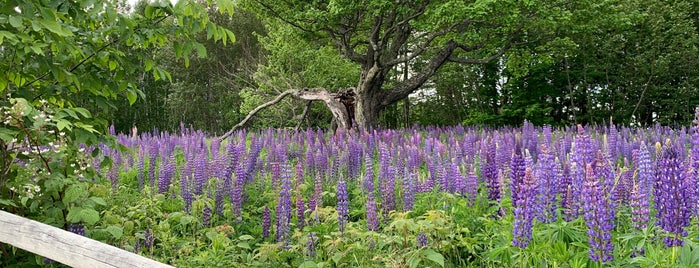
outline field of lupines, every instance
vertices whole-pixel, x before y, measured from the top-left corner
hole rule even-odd
[[[98,225],[87,230],[87,235],[161,261],[183,267],[246,267],[382,267],[585,267],[606,266],[639,267],[689,267],[699,265],[698,213],[699,123],[679,130],[659,126],[644,129],[609,126],[579,126],[562,129],[525,124],[519,128],[497,128],[436,127],[358,132],[291,131],[270,129],[258,132],[241,131],[223,141],[199,132],[183,129],[177,134],[158,132],[117,136],[127,150],[101,148],[100,152],[110,158],[113,165],[99,165],[111,184],[97,184],[90,190],[109,202]]]

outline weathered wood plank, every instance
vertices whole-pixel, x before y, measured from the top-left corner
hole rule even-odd
[[[58,228],[25,218],[0,210],[0,241],[28,251],[74,267],[84,267],[88,268],[101,267],[172,267],[133,253]]]

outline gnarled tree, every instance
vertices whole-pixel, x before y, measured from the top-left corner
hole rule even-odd
[[[450,61],[471,64],[483,64],[498,58],[514,45],[529,39],[545,36],[541,31],[547,32],[554,20],[560,20],[565,14],[563,6],[553,1],[487,1],[367,0],[363,1],[345,0],[323,1],[285,0],[246,0],[246,6],[270,18],[276,18],[305,32],[307,38],[327,41],[335,46],[340,55],[358,64],[361,69],[361,75],[355,89],[355,124],[361,128],[375,127],[381,111],[388,106],[401,100],[424,85],[443,64]],[[390,71],[408,62],[414,67],[408,79],[388,84]],[[347,127],[353,122],[346,122]]]

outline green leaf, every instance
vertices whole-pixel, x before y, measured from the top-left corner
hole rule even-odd
[[[69,186],[65,193],[63,197],[63,200],[64,204],[68,204],[76,201],[82,197],[83,197],[86,192],[84,190],[81,184],[74,184]]]
[[[314,268],[318,267],[316,263],[312,261],[308,260],[310,261],[306,261],[299,266],[299,268]]]
[[[438,264],[442,267],[444,267],[444,258],[441,254],[437,252],[432,249],[427,249],[423,251],[423,254],[425,254],[425,257],[430,260],[437,263]]]
[[[107,206],[107,204],[105,200],[103,198],[94,196],[89,198],[98,205],[103,206]]]
[[[254,237],[250,235],[241,235],[238,239],[243,241],[252,240],[254,239]]]
[[[43,19],[38,19],[37,22],[50,31],[60,36],[66,37],[73,36],[73,33],[69,30],[66,29],[62,26],[56,21],[55,20]]]
[[[123,229],[120,227],[115,225],[111,225],[106,228],[105,227],[105,231],[111,234],[114,239],[120,239],[123,235]]]
[[[93,225],[97,222],[98,222],[100,218],[99,214],[100,213],[95,210],[90,208],[83,208],[80,212],[80,220],[88,225]]]
[[[244,249],[248,249],[249,250],[251,249],[249,243],[245,242],[241,242],[237,244],[236,247]]]
[[[92,117],[90,112],[87,109],[79,107],[74,107],[76,108],[72,108],[72,110],[78,113],[84,117],[85,118],[90,118]]]
[[[116,69],[117,65],[118,65],[116,61],[109,61],[109,70],[112,71]]]
[[[10,25],[17,29],[21,29],[23,27],[22,22],[22,17],[18,16],[9,16],[9,21]]]
[[[68,209],[68,213],[66,217],[66,220],[70,223],[77,223],[81,221],[81,215],[82,207],[73,207]]]
[[[126,95],[129,102],[129,105],[133,105],[135,103],[137,99],[137,95],[133,92],[129,90],[127,92],[126,90]]]
[[[1,139],[7,143],[8,143],[13,140],[18,133],[18,131],[10,129],[4,128],[0,128],[0,139]]]
[[[61,131],[65,129],[71,130],[72,128],[72,123],[69,121],[61,119],[58,119],[56,123],[56,125],[59,131]]]

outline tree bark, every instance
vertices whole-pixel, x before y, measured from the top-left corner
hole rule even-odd
[[[253,116],[262,110],[279,102],[286,97],[290,95],[309,102],[318,100],[319,101],[323,101],[332,113],[334,118],[337,123],[338,127],[346,129],[350,128],[351,122],[347,107],[339,101],[337,95],[329,92],[324,88],[305,88],[301,89],[294,89],[285,91],[281,93],[274,99],[268,102],[262,104],[250,111],[245,118],[220,137],[221,140],[225,139],[234,133],[238,129],[245,125]]]

